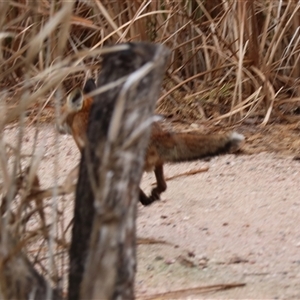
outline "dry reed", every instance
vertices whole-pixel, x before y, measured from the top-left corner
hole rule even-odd
[[[0,65],[1,135],[0,139],[2,212],[1,229],[1,246],[11,233],[18,242],[14,247],[7,243],[6,256],[1,258],[2,263],[21,249],[28,255],[33,265],[56,287],[65,287],[61,280],[66,274],[66,251],[69,242],[67,232],[70,225],[64,223],[58,200],[60,196],[74,190],[73,184],[58,186],[41,191],[37,174],[45,149],[37,147],[35,142],[25,155],[21,150],[24,132],[29,121],[36,124],[36,138],[38,139],[39,125],[46,120],[54,123],[59,113],[59,107],[67,92],[77,85],[81,85],[85,78],[96,75],[101,67],[100,51],[103,46],[130,41],[148,41],[166,44],[172,51],[171,60],[157,106],[159,112],[183,121],[194,122],[199,120],[226,126],[233,125],[252,119],[258,124],[284,120],[289,116],[299,113],[300,91],[297,84],[300,73],[299,62],[299,40],[300,4],[296,1],[277,1],[191,0],[171,1],[105,0],[75,1],[49,0],[21,1],[1,1],[0,6]],[[13,121],[19,132],[15,145],[7,145],[3,139],[3,130]],[[54,165],[54,175],[58,178],[60,167],[57,160]]]

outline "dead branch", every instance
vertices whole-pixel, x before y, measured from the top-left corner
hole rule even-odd
[[[27,257],[21,250],[22,246],[18,246],[11,233],[7,232],[5,234],[1,233],[0,256],[0,299],[32,299],[36,300],[45,299],[51,299],[55,300],[62,299],[58,290],[52,289],[48,282],[35,269]]]
[[[136,245],[135,226],[136,210],[139,192],[139,185],[143,169],[145,152],[148,143],[153,112],[164,72],[169,51],[163,46],[144,43],[127,44],[127,49],[105,55],[103,59],[103,68],[98,80],[98,86],[108,84],[124,76],[129,76],[125,83],[100,95],[96,96],[94,105],[90,115],[87,135],[88,143],[81,159],[79,177],[77,186],[74,216],[74,222],[70,252],[69,299],[134,299],[134,279],[136,268],[136,257],[135,253]]]
[[[167,292],[165,293],[161,293],[153,295],[138,297],[138,299],[143,300],[154,300],[161,299],[159,300],[170,299],[178,299],[187,298],[193,295],[201,294],[205,293],[214,292],[243,287],[247,284],[244,283],[231,283],[227,284],[218,284],[199,287],[194,288],[190,288],[174,291]]]
[[[166,177],[165,180],[165,181],[169,181],[180,177],[194,175],[199,173],[206,172],[209,170],[209,167],[204,167],[200,169],[195,169],[182,173],[173,175],[173,176]],[[157,184],[158,183],[154,182],[150,184],[153,186]]]

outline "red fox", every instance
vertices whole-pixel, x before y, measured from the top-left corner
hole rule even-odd
[[[150,139],[145,158],[144,171],[148,172],[154,170],[157,186],[153,188],[150,196],[147,196],[140,188],[140,202],[144,205],[148,205],[155,201],[160,199],[160,194],[166,190],[167,186],[164,178],[163,169],[164,163],[171,162],[179,162],[195,160],[202,158],[238,150],[245,137],[237,132],[230,132],[219,134],[201,134],[195,131],[182,133],[173,132],[163,129],[159,122],[153,122]],[[60,133],[72,135],[80,151],[84,148],[85,137],[87,128],[90,109],[93,102],[93,98],[88,98],[84,99],[84,95],[97,88],[93,79],[89,79],[82,90],[77,88],[68,95],[67,100],[62,108],[61,117],[57,126]]]

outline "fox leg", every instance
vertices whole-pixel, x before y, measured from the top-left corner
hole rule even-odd
[[[163,165],[162,164],[160,165],[156,165],[154,171],[157,183],[157,186],[151,190],[151,198],[155,199],[153,201],[161,199],[160,198],[160,194],[163,192],[167,189],[167,185],[165,180],[164,177],[163,169]]]
[[[156,165],[154,171],[157,183],[157,185],[156,187],[152,189],[151,194],[152,195],[148,196],[140,189],[140,192],[139,199],[142,205],[146,206],[149,205],[155,201],[160,199],[160,194],[166,190],[167,186],[164,178],[163,169],[163,165]]]
[[[160,194],[161,193],[157,192],[157,187],[153,189],[150,196],[147,196],[140,187],[139,192],[139,200],[142,205],[146,206],[151,204],[156,201],[160,199]]]
[[[141,188],[139,190],[140,195],[139,193],[139,200],[141,203],[141,204],[145,206],[149,205],[155,201],[156,200],[151,197],[153,196],[149,196],[149,197],[143,192]]]

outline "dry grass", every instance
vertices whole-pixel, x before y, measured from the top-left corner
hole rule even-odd
[[[59,236],[54,234],[56,226],[60,227],[59,209],[55,201],[62,190],[54,188],[55,198],[50,190],[38,198],[35,194],[36,173],[44,151],[33,145],[28,158],[20,150],[28,115],[31,123],[52,122],[59,113],[59,107],[64,95],[77,85],[81,85],[85,78],[91,75],[95,77],[101,67],[100,53],[103,46],[122,42],[143,40],[166,44],[173,52],[157,108],[159,112],[187,122],[203,121],[228,126],[250,121],[262,125],[276,121],[298,122],[300,94],[298,79],[300,74],[299,53],[300,4],[296,1],[252,1],[214,0],[148,1],[128,0],[102,1],[98,0],[78,1],[21,0],[17,1],[1,1],[0,6],[0,67],[1,130],[14,121],[20,130],[16,144],[11,148],[5,145],[1,135],[0,144],[1,166],[1,192],[6,201],[2,201],[1,241],[13,231],[18,241],[17,249],[24,249],[33,242],[40,241],[39,253],[48,253],[54,265],[49,270],[49,261],[39,254],[32,262],[50,279],[54,285],[59,286],[59,280],[53,271],[62,267],[53,258],[66,253],[68,242],[64,235],[65,226]],[[35,231],[25,234],[27,226],[34,216],[37,223]],[[47,221],[43,215],[47,209],[55,213],[52,219]],[[13,160],[9,162],[7,153],[12,153]],[[55,175],[59,173],[59,165],[55,165]],[[6,249],[8,253],[13,253],[16,249]],[[41,199],[48,198],[52,199],[44,203]],[[31,206],[33,200],[37,205]]]
[[[5,88],[12,105],[23,97],[26,89],[31,92],[35,91],[32,100],[26,100],[26,109],[30,106],[32,115],[37,116],[40,106],[44,108],[53,105],[52,97],[63,81],[64,92],[81,83],[86,76],[96,75],[101,65],[101,59],[91,50],[100,49],[104,45],[130,41],[146,40],[165,44],[173,50],[172,57],[161,96],[158,103],[158,111],[184,119],[201,120],[211,119],[238,122],[250,117],[258,117],[257,121],[265,124],[274,116],[278,117],[278,113],[286,112],[285,108],[294,109],[299,101],[298,83],[299,71],[299,5],[294,1],[199,1],[102,1],[94,0],[86,2],[79,1],[73,6],[73,13],[58,1],[6,2],[0,5],[5,12],[0,20],[1,30],[1,89]],[[286,103],[294,103],[291,107]]]

